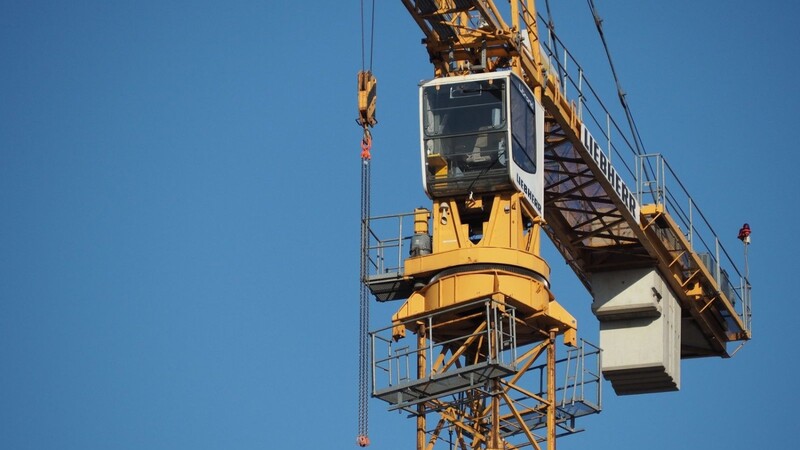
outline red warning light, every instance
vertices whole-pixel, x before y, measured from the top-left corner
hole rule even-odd
[[[750,227],[748,223],[745,223],[739,231],[738,238],[740,240],[746,244],[750,244],[750,237],[751,231]]]

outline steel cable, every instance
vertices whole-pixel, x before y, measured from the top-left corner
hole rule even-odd
[[[371,177],[370,172],[370,159],[371,135],[368,128],[370,123],[366,122],[362,124],[364,131],[361,148],[361,214],[361,247],[359,281],[360,290],[359,299],[358,361],[358,425],[357,444],[362,447],[369,445],[368,430],[368,408],[370,379],[369,374],[370,363],[369,344],[369,289],[367,285],[369,234],[370,198]],[[365,71],[367,50],[366,46],[369,39],[369,73],[372,71],[374,51],[375,0],[371,2],[369,38],[365,36],[365,15],[364,0],[360,0],[361,22],[361,60],[362,72]]]
[[[626,116],[634,143],[636,152],[639,156],[645,154],[644,148],[639,131],[634,119],[630,108],[626,99],[626,94],[622,88],[612,59],[602,26],[603,21],[596,8],[593,0],[587,0],[591,12],[602,43],[616,86],[618,97]],[[650,176],[656,177],[654,170],[648,160],[648,167],[650,170]]]

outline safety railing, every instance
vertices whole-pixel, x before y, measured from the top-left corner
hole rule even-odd
[[[409,256],[411,235],[413,231],[413,220],[414,212],[397,214],[377,216],[369,218],[368,225],[369,240],[366,251],[368,264],[367,273],[367,279],[402,276],[404,260]]]
[[[582,66],[555,33],[550,28],[545,28],[539,32],[542,37],[540,48],[548,74],[554,75],[558,81],[564,97],[573,102],[579,119],[596,139],[598,144],[605,150],[607,160],[613,164],[623,178],[633,179],[635,175],[634,162],[630,156],[642,153],[642,145],[639,141],[638,132],[634,132],[628,124],[620,125],[610,110],[615,108],[605,103],[587,76]],[[527,23],[532,24],[526,12],[521,13]],[[539,14],[539,23],[546,24],[546,19]],[[621,110],[619,114],[626,114]]]
[[[601,348],[581,339],[577,347],[568,349],[565,356],[556,360],[555,369],[556,374],[561,374],[555,387],[557,411],[557,422],[562,430],[568,433],[580,431],[574,428],[574,419],[601,412],[602,405]],[[544,427],[546,423],[546,414],[538,399],[547,398],[547,364],[541,364],[529,368],[523,380],[516,384],[523,384],[536,395],[532,397],[518,396],[514,406],[524,417],[527,424],[533,429]]]
[[[744,325],[745,331],[750,332],[752,315],[751,309],[750,286],[747,274],[740,271],[731,255],[725,247],[705,216],[678,177],[662,155],[658,154],[645,154],[637,157],[637,194],[640,204],[662,205],[681,228],[692,250],[699,255],[703,263],[714,278],[719,288],[732,303]],[[646,166],[655,167],[655,179],[646,179],[642,174]]]
[[[518,358],[529,346],[517,347],[516,331],[517,320],[514,308],[489,300],[479,300],[439,311],[371,332],[373,395],[391,404],[390,409],[402,409],[414,413],[413,405],[437,399],[443,400],[426,404],[454,406],[462,401],[475,401],[475,395],[492,395],[490,380],[509,379],[516,374],[518,365],[522,363]],[[602,405],[601,349],[581,339],[577,347],[568,349],[563,357],[556,359],[554,369],[558,375],[555,391],[559,427],[569,432],[574,432],[574,419],[599,412]],[[547,363],[530,366],[515,383],[507,385],[516,408],[530,428],[544,426],[546,421],[540,400],[547,397]],[[423,338],[416,343],[407,339],[394,339],[399,328],[408,329]],[[509,425],[508,434],[514,434],[515,429]],[[524,386],[524,390],[516,391],[516,386]],[[460,324],[452,328],[453,319]],[[471,323],[473,327],[465,327],[464,323]],[[467,396],[462,394],[468,390],[472,393]],[[455,329],[463,331],[454,334]]]
[[[394,405],[394,409],[402,409],[423,401],[450,395],[484,385],[487,380],[514,373],[517,355],[516,328],[516,314],[514,308],[491,300],[480,300],[448,308],[398,324],[371,332],[373,395]],[[422,336],[422,345],[393,338],[397,328],[409,328],[418,336]],[[452,320],[458,320],[459,326],[452,327]]]
[[[578,347],[568,349],[566,357],[562,360],[564,365],[564,386],[556,389],[560,394],[559,404],[562,409],[579,411],[575,405],[582,404],[597,411],[602,408],[601,348],[581,339]]]
[[[603,102],[598,93],[589,81],[582,67],[555,33],[545,28],[541,45],[548,69],[558,78],[564,96],[575,104],[579,118],[606,151],[606,156],[614,165],[623,178],[628,178],[637,188],[639,204],[649,204],[664,205],[686,233],[693,250],[701,256],[723,292],[735,303],[736,310],[747,332],[750,333],[752,316],[749,275],[738,268],[733,257],[729,253],[672,168],[660,154],[646,154],[634,124],[630,121],[624,129],[613,117],[609,107]],[[541,14],[539,23],[548,23]],[[625,115],[631,114],[620,107]]]

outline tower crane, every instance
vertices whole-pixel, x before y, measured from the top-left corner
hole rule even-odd
[[[556,438],[577,431],[575,419],[600,411],[602,377],[621,395],[679,390],[681,358],[731,357],[730,344],[751,339],[750,285],[747,274],[742,274],[682,185],[667,186],[665,178],[677,179],[662,155],[644,153],[635,126],[623,133],[589,83],[584,72],[537,11],[535,0],[510,0],[506,6],[490,0],[400,0],[420,29],[433,67],[433,79],[419,84],[420,154],[423,188],[433,204],[406,214],[362,218],[362,284],[379,302],[402,301],[387,327],[362,334],[369,347],[371,395],[388,403],[391,410],[407,411],[416,421],[416,450],[446,446],[463,449],[555,448]],[[593,298],[592,309],[600,324],[599,348],[577,338],[577,321],[555,297],[548,264],[541,256],[542,235],[550,239]],[[374,119],[375,80],[360,74],[360,122],[371,145],[367,124]],[[634,155],[631,164],[620,151],[627,149]],[[556,351],[564,343],[565,357]],[[364,434],[358,444],[370,443]]]

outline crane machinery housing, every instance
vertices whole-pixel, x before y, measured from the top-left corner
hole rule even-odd
[[[420,30],[434,70],[432,79],[419,85],[421,183],[433,206],[398,215],[362,218],[362,284],[379,302],[403,300],[387,327],[362,334],[370,345],[359,350],[368,361],[371,395],[416,418],[416,449],[423,450],[443,445],[463,449],[555,448],[556,437],[576,432],[576,418],[600,411],[602,377],[621,395],[679,390],[681,358],[732,356],[728,344],[751,339],[750,285],[681,184],[667,186],[666,179],[678,180],[661,155],[643,153],[635,125],[623,132],[596,94],[581,67],[537,11],[535,0],[511,0],[504,6],[489,0],[401,0]],[[548,237],[592,296],[592,310],[600,324],[599,348],[578,338],[576,320],[552,293],[549,264],[540,256],[542,234]],[[375,78],[360,74],[360,123],[366,132],[363,146],[372,144],[368,126],[374,125]],[[564,342],[566,351],[557,351],[557,340]],[[368,168],[369,150],[361,157]],[[369,444],[364,432],[358,444]]]

